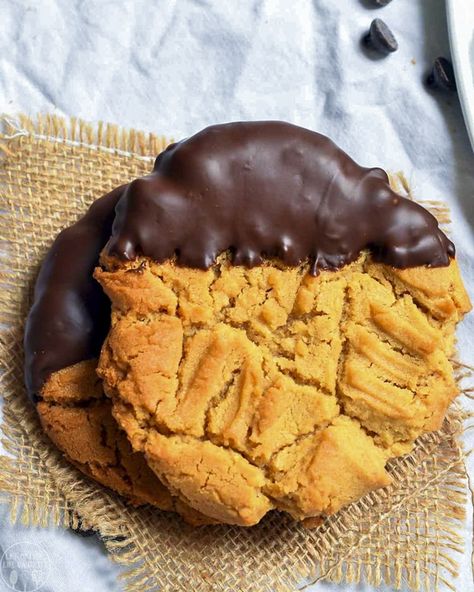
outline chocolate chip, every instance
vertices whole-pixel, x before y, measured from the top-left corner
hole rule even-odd
[[[398,48],[398,42],[390,29],[382,20],[377,18],[372,21],[369,31],[363,38],[363,43],[368,47],[372,48],[381,53],[386,54],[396,51]]]
[[[452,64],[449,60],[443,57],[438,57],[435,61],[431,72],[428,76],[426,81],[428,86],[434,88],[438,88],[442,90],[456,91],[456,84],[454,72]]]
[[[373,3],[378,7],[383,7],[387,5],[392,1],[390,0],[373,0]]]

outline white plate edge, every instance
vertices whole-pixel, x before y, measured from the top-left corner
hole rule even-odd
[[[454,69],[455,73],[459,99],[472,149],[474,150],[474,91],[471,95],[471,99],[469,101],[470,88],[469,80],[470,76],[470,71],[465,71],[470,67],[469,60],[469,45],[467,48],[467,57],[465,54],[465,49],[460,40],[462,37],[459,32],[458,21],[459,17],[455,15],[459,12],[463,14],[467,13],[469,0],[446,0],[446,7],[449,38]],[[468,43],[472,40],[468,39]],[[466,67],[466,59],[468,63]]]

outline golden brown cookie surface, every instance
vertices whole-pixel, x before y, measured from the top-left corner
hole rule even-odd
[[[101,382],[96,373],[97,360],[89,360],[53,373],[42,388],[42,398],[38,403],[37,408],[43,428],[53,442],[78,469],[96,481],[119,493],[135,504],[149,503],[161,509],[180,513],[189,523],[196,524],[210,523],[210,520],[188,507],[170,493],[148,466],[142,454],[133,451],[124,433],[118,426],[112,415],[110,401],[105,397]]]
[[[99,371],[112,402],[114,416],[125,431],[134,450],[145,453],[148,464],[174,494],[195,509],[219,521],[247,525],[255,524],[272,508],[284,509],[299,519],[332,513],[370,490],[389,484],[385,464],[389,457],[408,451],[417,435],[438,428],[456,391],[449,359],[453,349],[455,324],[470,307],[454,259],[448,267],[399,270],[372,261],[366,256],[336,272],[326,271],[315,277],[308,273],[308,265],[289,267],[271,261],[252,269],[231,265],[225,254],[207,271],[178,267],[172,261],[159,264],[143,257],[127,263],[104,257],[104,269],[96,269],[96,277],[112,301],[112,327],[101,354]]]

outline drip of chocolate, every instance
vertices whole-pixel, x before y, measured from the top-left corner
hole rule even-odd
[[[435,218],[421,206],[395,193],[390,187],[386,173],[379,168],[362,168],[325,136],[287,123],[263,122],[233,123],[209,127],[188,139],[170,146],[158,156],[152,173],[129,184],[118,204],[111,237],[105,252],[122,259],[132,259],[141,254],[160,262],[175,256],[179,265],[207,269],[219,254],[228,250],[232,253],[234,264],[256,266],[265,258],[276,257],[291,267],[309,258],[314,274],[320,269],[337,269],[356,259],[363,249],[370,249],[375,260],[400,268],[419,266],[446,266],[454,252],[454,246],[441,231]]]
[[[325,136],[282,122],[253,122],[213,126],[184,141],[171,145],[157,157],[152,173],[114,191],[95,202],[84,217],[57,237],[41,268],[25,333],[25,377],[30,395],[37,396],[50,373],[98,355],[110,324],[110,302],[91,275],[106,242],[105,252],[124,260],[144,255],[159,262],[174,257],[180,265],[207,269],[221,252],[230,250],[234,263],[254,267],[266,257],[275,257],[292,266],[309,258],[314,274],[320,269],[337,269],[354,260],[364,248],[370,249],[376,260],[401,268],[423,265],[444,267],[454,255],[454,246],[441,231],[435,218],[422,207],[392,191],[386,173],[379,169],[361,168]]]
[[[24,339],[25,355],[25,382],[30,395],[33,399],[39,394],[44,383],[51,373],[81,361],[97,357],[110,325],[110,302],[92,276],[102,249],[110,236],[116,203],[124,190],[120,187],[96,201],[78,222],[61,232],[55,240],[43,263],[35,286],[34,301],[27,320]]]

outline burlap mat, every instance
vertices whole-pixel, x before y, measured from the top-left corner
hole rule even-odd
[[[24,116],[15,121],[4,118],[4,133],[0,138],[3,156],[0,168],[0,256],[1,390],[4,397],[3,443],[8,455],[0,458],[0,497],[11,504],[11,519],[31,525],[76,525],[80,517],[83,525],[96,529],[104,539],[108,553],[117,561],[125,565],[124,588],[131,591],[233,591],[296,590],[311,582],[327,579],[339,582],[367,582],[375,586],[383,582],[396,589],[435,591],[454,588],[457,571],[456,554],[463,552],[462,524],[467,487],[462,448],[459,443],[465,417],[455,403],[441,431],[421,438],[412,454],[390,463],[394,486],[371,494],[325,521],[317,530],[307,530],[275,512],[251,530],[220,526],[192,529],[175,516],[147,507],[135,508],[79,474],[44,437],[23,386],[21,341],[24,318],[31,300],[31,290],[38,266],[55,235],[83,213],[90,202],[114,187],[150,171],[155,156],[165,145],[164,138],[99,123],[96,127],[74,119],[69,122],[48,115],[33,122]],[[447,222],[447,212],[439,203],[429,205],[443,222]],[[466,373],[465,367],[457,363],[460,380]]]

